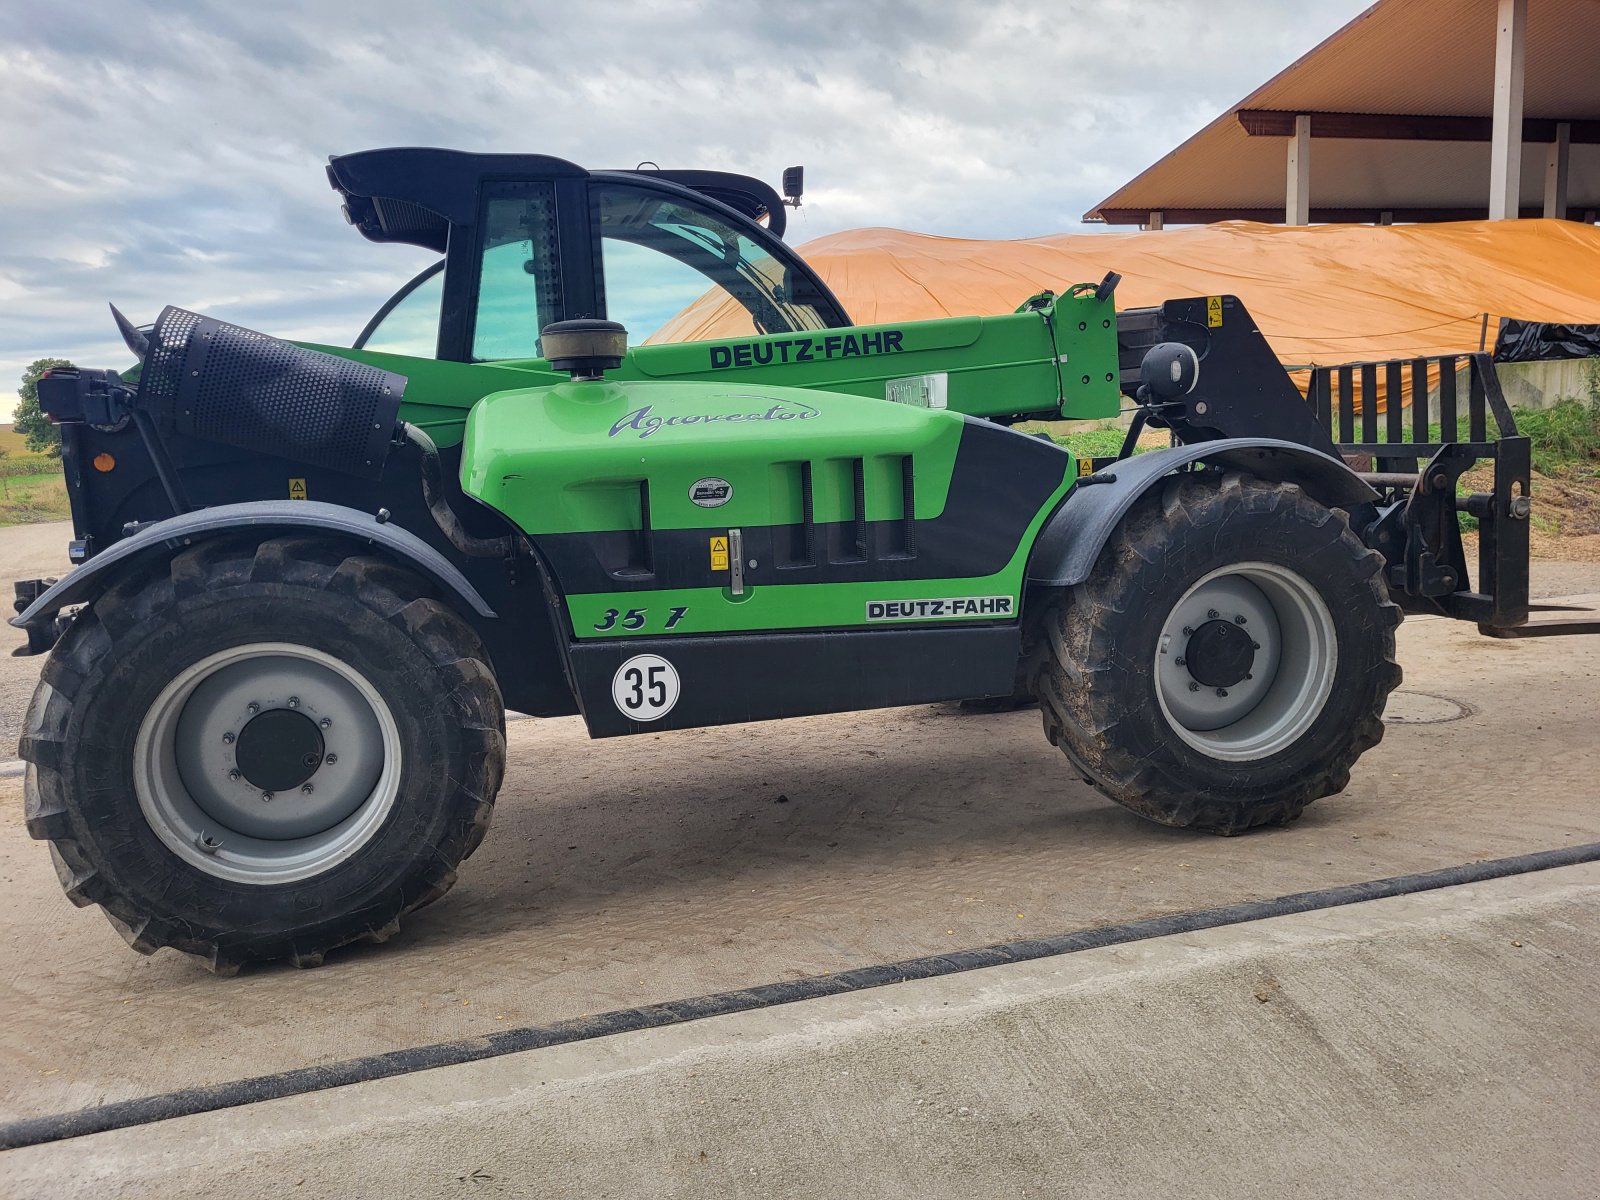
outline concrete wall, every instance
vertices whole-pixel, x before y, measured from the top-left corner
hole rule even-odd
[[[1537,362],[1497,364],[1497,372],[1508,402],[1514,407],[1538,409],[1551,407],[1561,398],[1572,397],[1586,402],[1600,394],[1600,357]]]

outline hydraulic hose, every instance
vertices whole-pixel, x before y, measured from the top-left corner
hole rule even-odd
[[[405,438],[421,451],[421,480],[424,499],[437,526],[458,551],[470,557],[513,557],[517,551],[516,537],[478,538],[467,532],[450,506],[443,484],[443,471],[439,453],[435,443],[423,430],[407,422],[400,422],[400,430]]]

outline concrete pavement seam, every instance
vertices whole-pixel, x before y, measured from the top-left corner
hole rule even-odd
[[[833,995],[1160,937],[1347,905],[1600,860],[1600,843],[1590,843],[1293,894],[1268,900],[1249,901],[961,951],[644,1006],[385,1053],[213,1085],[196,1087],[65,1113],[23,1119],[0,1126],[0,1150],[19,1148],[516,1053]]]

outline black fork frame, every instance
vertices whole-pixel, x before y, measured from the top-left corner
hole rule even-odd
[[[1140,427],[1167,428],[1179,442],[1194,444],[1218,438],[1271,436],[1339,456],[1378,493],[1374,502],[1353,506],[1348,513],[1353,530],[1386,559],[1386,581],[1393,598],[1405,611],[1471,621],[1490,636],[1515,637],[1600,631],[1594,612],[1579,620],[1529,622],[1530,611],[1554,611],[1562,606],[1529,604],[1530,444],[1518,431],[1490,355],[1481,352],[1314,366],[1304,397],[1236,296],[1171,299],[1156,307],[1118,312],[1118,339],[1123,391],[1137,406],[1135,426],[1118,458],[1127,457]],[[1147,396],[1141,385],[1141,361],[1152,345],[1178,341],[1194,349],[1200,360],[1199,380],[1189,394],[1162,401]],[[1475,465],[1486,460],[1494,466],[1491,490],[1458,496],[1459,479]],[[1463,511],[1477,518],[1480,532],[1477,562],[1469,568],[1458,520]],[[1430,409],[1439,417],[1440,440],[1432,440]]]
[[[1388,559],[1387,580],[1395,599],[1406,611],[1438,614],[1477,623],[1483,633],[1499,638],[1600,631],[1600,620],[1528,625],[1530,610],[1559,607],[1531,605],[1529,595],[1530,442],[1518,432],[1490,356],[1486,352],[1313,367],[1307,402],[1346,460],[1370,460],[1371,469],[1358,471],[1383,497],[1361,536]],[[1457,495],[1460,477],[1483,459],[1494,464],[1491,491]],[[1457,517],[1463,511],[1478,519],[1480,533],[1475,578],[1468,568]],[[1431,440],[1429,392],[1435,380],[1441,438],[1448,439],[1465,417],[1467,440]],[[1408,384],[1412,398],[1409,414],[1400,401]]]

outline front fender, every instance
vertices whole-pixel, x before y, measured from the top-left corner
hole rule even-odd
[[[1034,544],[1027,572],[1028,583],[1055,587],[1076,585],[1087,579],[1112,532],[1142,495],[1172,471],[1196,463],[1236,470],[1273,482],[1292,482],[1328,508],[1376,502],[1379,495],[1341,460],[1300,444],[1274,439],[1237,438],[1192,444],[1133,456],[1079,482],[1045,524]]]
[[[14,627],[29,628],[48,624],[62,608],[91,601],[125,568],[136,562],[171,553],[206,538],[247,530],[269,532],[277,530],[323,532],[362,541],[384,550],[451,593],[481,618],[492,618],[496,615],[473,585],[450,561],[411,532],[356,509],[321,502],[280,500],[242,503],[205,508],[157,522],[127,537],[75,569],[35,599],[21,614],[9,621]]]

